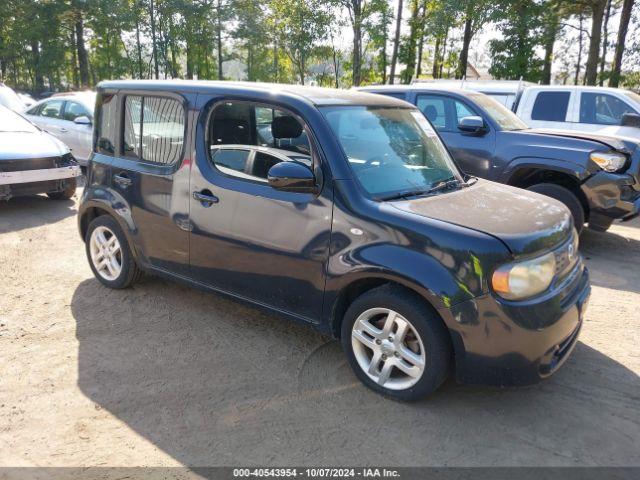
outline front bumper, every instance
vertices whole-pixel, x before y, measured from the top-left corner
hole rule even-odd
[[[10,185],[27,183],[31,183],[72,178],[78,177],[82,175],[80,166],[75,165],[61,167],[31,170],[24,170],[5,172],[0,171],[0,185]]]
[[[633,175],[627,173],[623,174],[600,171],[588,178],[582,185],[582,190],[586,197],[589,205],[589,227],[595,230],[602,231],[606,230],[615,219],[630,220],[640,214],[640,193],[639,188]]]
[[[451,333],[455,353],[456,379],[462,383],[501,385],[524,385],[534,383],[554,373],[568,358],[577,341],[590,293],[589,274],[580,261],[576,268],[563,283],[563,288],[540,299],[521,302],[510,302],[499,299],[489,294],[459,304],[440,312]]]

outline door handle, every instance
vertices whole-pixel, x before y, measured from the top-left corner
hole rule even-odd
[[[122,187],[126,188],[130,186],[132,184],[132,180],[125,175],[114,175],[113,179],[115,183]]]
[[[193,192],[193,198],[201,203],[204,207],[208,207],[219,202],[219,199],[208,190],[206,189],[199,192]]]

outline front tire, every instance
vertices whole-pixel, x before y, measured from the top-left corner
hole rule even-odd
[[[451,362],[451,344],[447,331],[438,315],[418,296],[400,287],[388,285],[367,292],[356,299],[347,310],[341,328],[341,342],[349,363],[357,377],[368,387],[377,392],[399,400],[412,401],[420,399],[434,392],[448,376]]]
[[[119,289],[127,288],[139,279],[142,274],[134,259],[124,233],[116,220],[108,215],[103,215],[96,218],[90,223],[85,236],[86,253],[91,268],[96,278],[104,285],[110,288]]]
[[[72,198],[76,191],[77,185],[76,178],[71,178],[66,181],[66,185],[64,191],[54,192],[48,192],[47,194],[50,199],[57,200],[67,200]]]
[[[528,187],[527,190],[542,194],[555,199],[564,204],[571,212],[576,230],[579,234],[583,230],[585,221],[585,212],[582,204],[575,194],[568,189],[560,185],[549,183],[540,183]]]

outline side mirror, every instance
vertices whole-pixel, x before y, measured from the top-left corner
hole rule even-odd
[[[626,126],[640,128],[640,115],[633,113],[626,113],[622,116],[622,120],[621,124],[622,126]]]
[[[314,193],[316,190],[316,179],[311,169],[304,164],[293,161],[283,161],[271,167],[268,172],[268,182],[270,186],[277,190],[290,192],[303,193]]]
[[[80,125],[91,125],[92,123],[89,117],[83,115],[83,116],[76,117],[74,120],[74,123]]]
[[[458,124],[458,129],[464,132],[474,134],[482,134],[486,132],[486,127],[483,119],[479,116],[469,116],[461,118]]]

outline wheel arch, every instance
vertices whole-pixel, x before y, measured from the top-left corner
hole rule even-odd
[[[581,204],[585,215],[585,221],[588,221],[590,211],[588,199],[581,188],[582,180],[582,175],[577,175],[576,172],[566,169],[551,168],[541,165],[521,165],[512,171],[505,183],[509,185],[525,189],[540,183],[549,183],[561,186],[568,189],[577,197]]]

